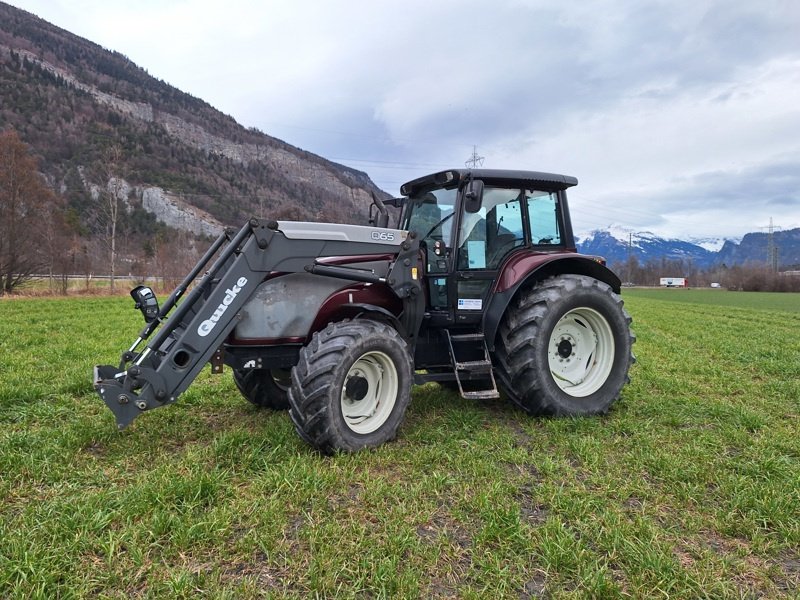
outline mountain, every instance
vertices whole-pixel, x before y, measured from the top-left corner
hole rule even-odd
[[[746,234],[738,244],[727,242],[719,251],[716,258],[716,263],[730,266],[750,262],[762,262],[766,263],[769,256],[769,234],[761,232]],[[781,269],[796,268],[800,265],[800,227],[790,230],[773,232],[773,242],[777,258],[776,262]]]
[[[52,25],[27,12],[0,2],[0,130],[14,128],[39,158],[40,169],[64,201],[83,234],[92,237],[92,212],[99,195],[112,188],[123,196],[128,231],[152,232],[159,223],[197,234],[216,234],[223,225],[239,225],[252,215],[276,218],[364,222],[373,192],[386,198],[365,173],[326,160],[252,128],[246,128],[210,105],[155,78],[123,56]]]
[[[599,255],[605,257],[608,262],[618,264],[626,262],[629,256],[635,257],[640,264],[663,259],[691,261],[699,267],[709,266],[714,262],[715,252],[704,247],[698,243],[673,239],[664,239],[650,232],[635,232],[629,229],[617,226],[612,226],[604,230],[597,230],[590,233],[586,238],[577,240],[579,250],[587,254]]]
[[[387,197],[364,173],[327,160],[251,128],[244,127],[209,104],[155,78],[123,56],[48,23],[27,12],[0,2],[0,130],[14,129],[39,159],[39,168],[63,202],[75,238],[67,250],[75,268],[80,254],[86,271],[105,268],[102,237],[107,225],[98,206],[104,196],[118,197],[124,206],[120,220],[120,251],[129,258],[126,267],[135,271],[135,260],[151,259],[158,249],[155,238],[177,245],[175,232],[214,236],[226,225],[239,225],[252,215],[275,219],[320,220],[364,223],[372,194]],[[763,233],[750,233],[741,240],[674,240],[618,227],[594,232],[578,243],[583,252],[605,256],[612,263],[623,263],[632,255],[641,263],[662,259],[691,261],[697,267],[725,264],[731,266],[749,262],[766,264],[769,237]],[[800,265],[800,229],[774,233],[779,265]]]
[[[748,233],[741,240],[710,238],[687,240],[665,239],[648,232],[638,232],[619,226],[611,226],[605,229],[592,231],[588,236],[577,240],[578,249],[583,253],[603,256],[611,264],[621,264],[626,262],[629,256],[635,257],[640,265],[663,260],[672,261],[683,261],[701,269],[721,265],[732,266],[750,264],[767,264],[769,237],[768,233]],[[776,249],[778,266],[785,269],[800,264],[800,228],[790,230],[773,232],[773,243]]]

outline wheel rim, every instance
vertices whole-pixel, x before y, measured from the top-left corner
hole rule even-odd
[[[346,424],[354,432],[360,434],[370,434],[383,425],[389,417],[395,404],[399,387],[399,379],[397,370],[392,360],[384,352],[366,352],[352,364],[345,378],[341,396],[341,409]]]
[[[561,390],[574,397],[584,397],[592,394],[601,388],[612,371],[615,354],[615,344],[611,327],[606,318],[594,309],[584,307],[569,311],[559,320],[551,334],[548,347],[548,361],[550,370],[555,382]]]

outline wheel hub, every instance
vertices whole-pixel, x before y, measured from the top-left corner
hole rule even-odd
[[[573,347],[571,341],[567,339],[562,339],[559,343],[557,347],[557,351],[560,357],[564,359],[568,358],[572,355],[573,351]]]
[[[349,398],[355,401],[360,401],[365,398],[369,390],[369,384],[366,378],[358,374],[350,377],[345,386],[345,395]]]

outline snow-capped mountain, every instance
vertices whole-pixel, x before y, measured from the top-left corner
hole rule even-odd
[[[634,256],[642,264],[663,259],[689,261],[699,269],[717,265],[768,264],[769,248],[769,238],[767,233],[760,232],[748,233],[742,238],[698,238],[683,240],[662,238],[650,232],[643,232],[620,226],[612,225],[605,229],[592,231],[588,236],[575,239],[579,250],[586,254],[603,256],[611,264],[625,263],[629,256]],[[800,266],[800,228],[775,232],[772,239],[780,268],[791,268]]]
[[[695,238],[687,240],[667,239],[646,231],[638,231],[615,224],[604,229],[592,231],[589,235],[576,239],[578,250],[586,254],[603,256],[611,264],[625,263],[631,255],[641,264],[663,260],[684,260],[701,269],[717,265],[729,266],[751,264],[768,265],[769,251],[769,234],[762,232],[749,233],[740,239],[732,238]],[[774,232],[772,240],[779,268],[797,268],[800,264],[800,228]]]
[[[735,244],[739,244],[742,238],[718,238],[689,238],[687,241],[711,252],[718,252],[722,249],[726,242],[731,242]]]
[[[579,250],[583,253],[604,256],[609,263],[621,263],[627,261],[629,256],[633,256],[641,263],[664,259],[689,261],[701,268],[713,264],[717,253],[725,241],[707,239],[694,241],[662,238],[650,232],[641,232],[618,226],[611,226],[605,229],[592,231],[587,237],[576,240]]]

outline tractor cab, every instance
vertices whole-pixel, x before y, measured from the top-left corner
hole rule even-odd
[[[416,232],[425,253],[425,277],[427,284],[427,302],[432,318],[443,325],[455,323],[471,324],[480,322],[489,299],[489,295],[505,266],[513,256],[542,255],[546,257],[555,253],[575,252],[568,215],[565,189],[578,183],[574,177],[535,172],[479,169],[475,170],[451,170],[430,175],[407,183],[401,187],[403,210],[400,223],[402,229]]]

